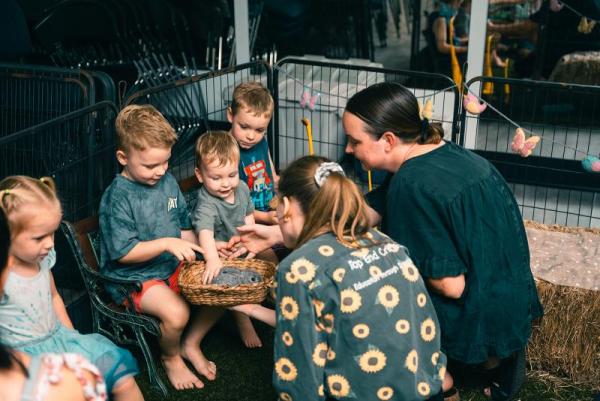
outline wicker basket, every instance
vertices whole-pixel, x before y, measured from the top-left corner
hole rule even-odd
[[[275,271],[275,264],[257,259],[231,259],[222,261],[223,265],[240,269],[250,269],[255,271],[263,277],[262,281],[258,283],[243,284],[232,286],[221,284],[203,284],[202,280],[205,264],[203,261],[187,262],[182,269],[179,276],[179,284],[182,294],[190,303],[198,305],[229,306],[250,303],[261,303],[265,298],[269,289],[273,282]]]

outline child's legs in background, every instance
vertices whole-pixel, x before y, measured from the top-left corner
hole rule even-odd
[[[251,348],[261,347],[262,343],[256,331],[248,314],[238,311],[234,308],[232,308],[232,312],[243,342],[246,347]],[[256,259],[267,261],[276,265],[279,263],[279,259],[273,249],[268,249],[256,255]],[[256,318],[272,326],[270,317],[268,313],[261,313],[260,315],[255,317]],[[270,311],[267,308],[259,307],[266,311]],[[265,311],[257,311],[261,312]]]
[[[232,314],[241,337],[242,341],[247,348],[255,348],[262,347],[262,342],[257,334],[252,322],[250,318],[246,314],[232,310]]]

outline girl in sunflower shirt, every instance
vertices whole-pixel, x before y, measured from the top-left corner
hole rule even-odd
[[[441,352],[438,319],[421,277],[403,247],[379,232],[369,228],[365,202],[357,186],[345,176],[340,166],[321,157],[307,156],[294,161],[280,176],[277,213],[283,241],[293,252],[280,263],[277,274],[276,317],[263,316],[265,312],[248,304],[237,308],[252,316],[276,325],[274,385],[281,400],[331,400],[335,399],[380,400],[442,400],[442,383],[446,369],[446,356]]]

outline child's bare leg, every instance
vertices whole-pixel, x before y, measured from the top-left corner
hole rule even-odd
[[[243,313],[250,317],[254,319],[259,320],[275,328],[276,320],[275,310],[267,308],[259,304],[244,304],[230,307],[231,310]]]
[[[143,401],[144,398],[133,376],[128,376],[118,380],[114,386],[112,392],[112,399],[115,401]]]
[[[172,385],[177,389],[202,388],[204,385],[200,379],[188,369],[180,353],[180,343],[181,335],[189,319],[189,308],[183,299],[169,288],[162,285],[156,285],[147,290],[141,301],[141,308],[142,312],[155,316],[160,319],[161,335],[159,339],[159,344],[161,348],[162,360],[168,377]]]
[[[204,306],[192,309],[192,317],[185,336],[182,342],[181,352],[183,357],[192,363],[195,369],[209,380],[213,381],[216,377],[217,371],[216,365],[205,357],[201,350],[201,342],[208,332],[223,314],[225,310],[219,307]]]
[[[246,314],[239,312],[233,311],[233,316],[239,331],[242,341],[247,348],[253,348],[262,347],[262,343],[256,332],[254,327],[250,319]]]

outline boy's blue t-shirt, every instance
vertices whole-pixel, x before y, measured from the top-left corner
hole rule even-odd
[[[127,254],[140,242],[169,237],[181,238],[181,230],[191,230],[191,222],[186,202],[176,180],[171,174],[167,173],[153,186],[144,185],[130,180],[118,174],[103,195],[100,205],[101,260],[101,272],[108,277],[145,281],[152,279],[166,279],[173,273],[178,264],[178,259],[170,253],[165,252],[147,262],[132,264],[122,264],[117,261]],[[122,302],[122,296],[107,287],[116,302]]]
[[[241,179],[247,183],[254,206],[255,210],[264,211],[269,210],[269,203],[274,195],[274,184],[272,174],[272,167],[270,161],[268,145],[266,138],[262,140],[250,149],[244,149],[240,148],[240,153],[239,174]]]

